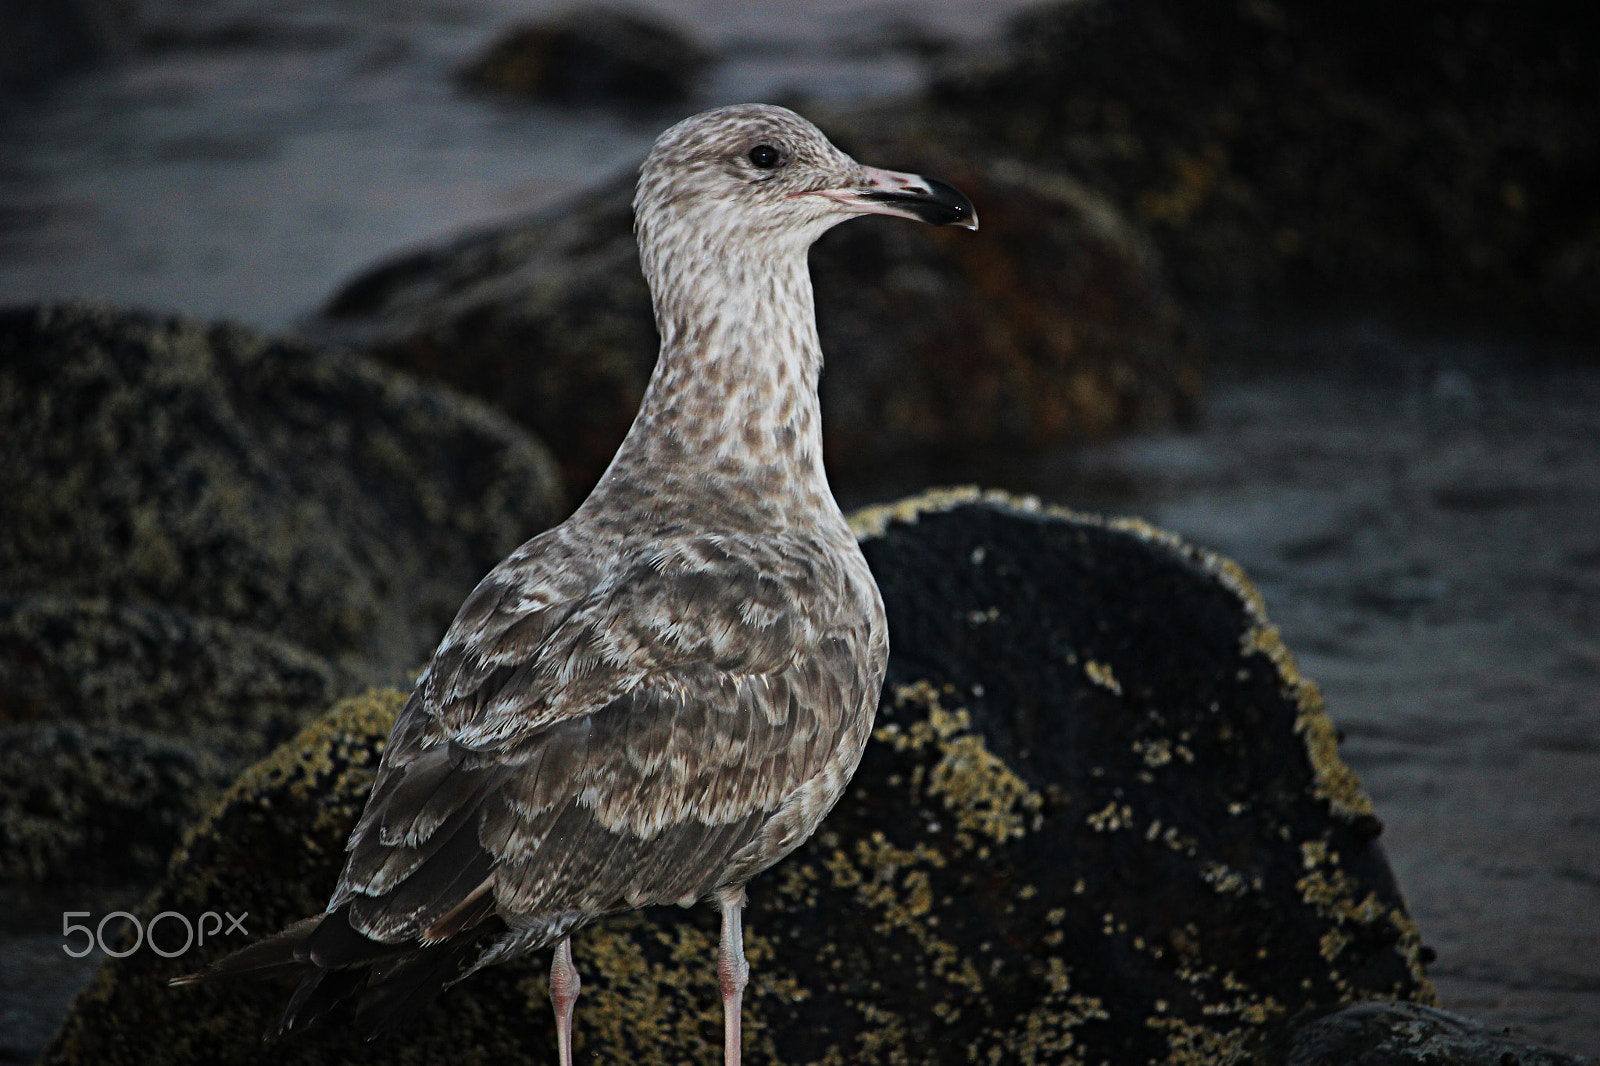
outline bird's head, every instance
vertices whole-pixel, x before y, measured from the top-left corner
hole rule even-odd
[[[863,166],[835,147],[815,126],[788,108],[751,104],[718,108],[684,120],[660,135],[643,166],[634,205],[641,243],[659,238],[669,226],[713,249],[732,249],[755,241],[803,249],[838,221],[865,214],[886,214],[934,224],[978,228],[972,203],[954,187],[933,178]]]

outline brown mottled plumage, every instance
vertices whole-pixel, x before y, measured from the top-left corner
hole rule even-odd
[[[784,108],[749,105],[705,112],[666,131],[642,168],[635,205],[637,235],[662,341],[659,362],[634,425],[598,486],[567,522],[532,539],[492,570],[466,600],[397,721],[328,910],[187,979],[279,971],[304,974],[274,1032],[304,1026],[347,997],[358,1000],[357,1025],[374,1032],[400,1021],[446,985],[489,963],[555,944],[552,979],[562,1063],[570,1062],[570,1022],[578,987],[567,937],[605,913],[716,897],[725,919],[719,963],[727,1015],[727,1057],[737,1063],[744,964],[738,923],[745,882],[805,841],[839,796],[863,753],[884,673],[888,640],[880,595],[824,478],[816,385],[822,362],[805,251],[836,222],[868,211],[976,227],[970,202],[942,182],[859,166],[807,122]]]

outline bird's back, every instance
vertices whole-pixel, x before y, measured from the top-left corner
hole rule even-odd
[[[347,845],[348,860],[326,915],[235,959],[250,969],[310,964],[279,1029],[302,1027],[342,999],[361,993],[360,1026],[375,1032],[399,1021],[445,986],[483,965],[546,946],[604,914],[655,904],[689,904],[756,875],[806,840],[843,791],[869,734],[888,649],[881,599],[841,518],[804,531],[670,531],[617,536],[617,515],[591,510],[529,542],[488,574],[464,604],[394,728],[366,807]]]

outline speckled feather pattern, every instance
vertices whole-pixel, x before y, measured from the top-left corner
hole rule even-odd
[[[602,914],[656,903],[691,903],[767,869],[808,837],[845,788],[869,735],[887,659],[887,631],[879,593],[823,475],[817,386],[821,365],[806,252],[818,234],[853,214],[823,197],[794,194],[863,182],[865,171],[791,111],[751,105],[699,115],[664,133],[642,169],[635,205],[639,246],[663,343],[657,368],[633,427],[597,488],[567,522],[529,541],[489,573],[465,601],[397,722],[326,917],[297,947],[295,957],[326,972],[370,962],[375,985],[428,958],[453,980],[491,961],[547,945]],[[765,175],[746,158],[754,143],[779,144],[791,164]],[[292,1028],[320,1010],[304,984],[283,1023]]]

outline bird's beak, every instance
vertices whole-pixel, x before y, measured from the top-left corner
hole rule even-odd
[[[866,181],[859,185],[817,191],[811,195],[821,195],[864,213],[876,213],[911,219],[937,226],[958,226],[972,230],[979,229],[974,205],[963,193],[945,182],[929,177],[862,166]]]

